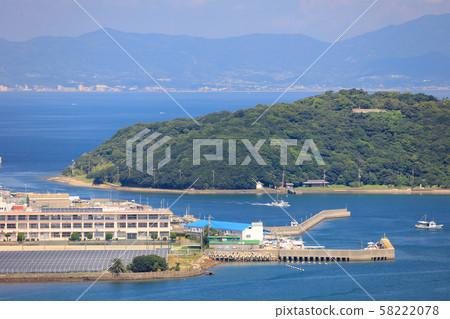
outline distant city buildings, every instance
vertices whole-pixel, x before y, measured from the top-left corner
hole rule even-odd
[[[131,86],[119,85],[111,86],[104,84],[87,85],[83,84],[73,84],[73,86],[67,86],[60,84],[55,87],[50,87],[39,85],[33,85],[30,87],[27,85],[10,85],[0,84],[0,92],[22,92],[26,91],[43,92],[163,92],[163,90],[159,85],[148,86],[129,85]],[[159,83],[164,82],[163,86],[165,91],[170,92],[284,92],[285,86],[275,86],[261,85],[254,83],[233,83],[233,85],[222,83],[215,83],[195,88],[177,88],[165,86],[172,80],[168,79],[158,79]],[[296,86],[291,88],[289,92],[323,92],[328,90],[337,91],[344,89],[351,89],[346,87],[327,87],[323,85],[314,84],[307,86]],[[447,91],[450,87],[442,86],[423,85],[425,86],[407,88],[409,90],[416,91]],[[387,91],[383,86],[374,88],[368,87],[362,89],[369,91]],[[402,87],[391,87],[388,91],[404,91],[406,88]]]

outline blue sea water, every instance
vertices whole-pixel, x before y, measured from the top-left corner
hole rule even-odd
[[[186,116],[164,94],[97,94],[15,93],[0,95],[0,154],[3,158],[3,165],[0,169],[0,185],[6,188],[39,192],[66,192],[86,198],[110,196],[136,200],[159,207],[162,199],[170,205],[179,195],[119,192],[69,186],[46,181],[46,177],[58,175],[61,170],[82,154],[90,151],[120,128],[138,122],[159,121]],[[378,241],[385,233],[396,248],[396,260],[391,262],[361,263],[343,263],[342,267],[376,300],[450,300],[450,239],[448,227],[438,231],[415,230],[414,223],[426,213],[445,225],[450,225],[450,195],[364,195],[304,194],[285,198],[292,205],[286,210],[299,220],[324,209],[348,207],[352,214],[351,218],[323,222],[302,237],[307,245],[324,245],[328,248],[360,248],[361,242]],[[302,264],[305,271],[301,272],[285,267],[283,263],[221,264],[214,268],[215,276],[205,276],[187,279],[132,283],[97,283],[83,296],[82,300],[370,300],[369,296],[336,264]],[[267,195],[188,195],[182,197],[171,209],[181,215],[189,205],[192,214],[200,216],[213,215],[216,220],[243,222],[262,220],[266,226],[289,224],[290,218],[279,208],[255,205],[272,201]],[[175,98],[194,116],[222,110],[235,110],[260,104],[269,104],[277,97],[277,93],[178,93]],[[63,283],[59,284],[0,284],[0,300],[75,300],[88,287],[88,283]],[[283,98],[286,102],[297,100],[313,93],[289,93]]]

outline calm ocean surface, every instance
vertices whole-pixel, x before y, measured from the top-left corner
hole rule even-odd
[[[292,205],[286,210],[298,219],[324,209],[348,207],[352,214],[351,218],[324,222],[309,232],[318,243],[329,248],[360,248],[360,242],[377,241],[385,234],[396,248],[396,260],[392,262],[341,264],[376,300],[450,300],[450,211],[450,195],[350,195],[308,194],[285,198]],[[3,165],[0,169],[0,185],[6,188],[39,192],[66,192],[86,198],[108,196],[108,191],[75,187],[45,181],[46,177],[55,176],[83,153],[90,151],[120,128],[138,122],[160,121],[186,116],[164,94],[119,93],[109,94],[8,93],[0,95],[0,155],[3,159]],[[187,279],[140,283],[96,283],[82,300],[369,300],[368,296],[335,264],[306,264],[304,273],[285,267],[283,263],[223,264],[214,268],[215,275]],[[185,195],[171,208],[176,214],[183,214],[188,204],[192,214],[202,216],[211,214],[217,220],[244,222],[262,220],[266,226],[289,224],[289,217],[280,208],[254,205],[271,201],[266,195]],[[179,93],[174,96],[194,116],[222,110],[235,110],[260,104],[269,104],[277,97],[276,93]],[[0,300],[74,300],[88,287],[88,283],[65,283],[61,284],[0,284]],[[170,205],[179,195],[156,195],[113,191],[112,197],[132,199],[158,207],[162,199]],[[426,213],[447,226],[441,231],[415,230],[414,223]],[[283,101],[291,102],[314,93],[289,93],[283,97]],[[307,245],[316,245],[306,234],[303,238]]]

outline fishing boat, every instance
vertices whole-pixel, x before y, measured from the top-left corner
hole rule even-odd
[[[291,205],[287,202],[282,200],[278,200],[276,201],[275,201],[269,204],[269,206],[285,207],[289,207]]]
[[[266,205],[270,206],[285,207],[290,207],[290,204],[287,202],[283,200],[279,200],[278,198],[278,194],[277,192],[277,197],[276,201],[273,202],[269,204]]]
[[[427,221],[427,215],[423,215],[425,216],[420,220],[419,219],[418,224],[415,225],[416,228],[423,229],[442,229],[443,225],[442,224],[440,225],[436,224],[434,220],[430,221]]]

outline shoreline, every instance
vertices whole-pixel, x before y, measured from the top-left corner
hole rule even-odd
[[[156,272],[136,273],[123,273],[118,276],[116,276],[109,272],[100,272],[46,273],[28,273],[0,274],[0,283],[4,284],[35,283],[51,283],[74,282],[93,282],[97,281],[108,282],[117,282],[148,281],[163,280],[180,279],[200,276],[205,274],[209,271],[207,270],[222,262],[213,260],[206,256],[202,256],[202,258],[194,265],[194,269],[188,270]]]
[[[93,185],[87,182],[82,181],[72,177],[67,177],[59,176],[46,178],[46,180],[79,187],[88,187],[102,189],[113,189],[123,191],[135,192],[181,194],[181,193],[192,194],[263,194],[267,193],[274,194],[278,192],[287,192],[287,190],[265,189],[246,189],[234,190],[230,189],[226,190],[203,190],[191,189],[187,191],[183,190],[150,188],[126,187],[102,184],[103,185]],[[361,189],[338,189],[331,188],[329,189],[313,189],[305,188],[300,190],[295,189],[297,195],[306,194],[379,194],[425,194],[446,195],[450,195],[450,189],[415,189],[407,188],[403,189],[397,188]]]

